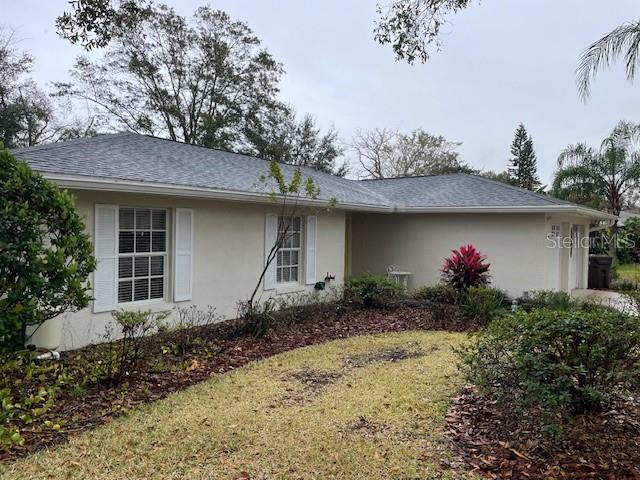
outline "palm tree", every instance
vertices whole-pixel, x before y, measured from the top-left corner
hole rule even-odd
[[[608,137],[604,139],[599,149],[592,148],[583,143],[568,146],[558,157],[558,167],[553,184],[554,195],[576,201],[585,200],[593,206],[602,206],[610,213],[617,215],[628,202],[629,198],[640,185],[640,150],[638,142],[640,138],[640,125],[620,121]],[[612,227],[612,233],[615,239],[617,232],[617,220]],[[615,253],[615,241],[611,250]]]
[[[582,98],[586,100],[590,94],[590,87],[591,81],[602,68],[608,67],[622,56],[624,60],[627,79],[631,82],[634,78],[636,67],[639,61],[640,33],[640,19],[638,21],[624,24],[618,27],[592,44],[582,54],[576,72],[576,78],[579,92]]]

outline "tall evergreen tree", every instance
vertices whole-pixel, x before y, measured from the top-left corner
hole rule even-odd
[[[512,158],[510,160],[510,165],[508,170],[514,185],[533,191],[537,189],[541,184],[537,175],[537,159],[534,151],[532,138],[528,134],[522,122],[516,130],[511,147]]]

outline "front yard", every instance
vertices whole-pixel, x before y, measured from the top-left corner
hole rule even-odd
[[[73,438],[66,446],[38,453],[5,468],[2,474],[11,479],[60,478],[218,478],[222,479],[275,478],[473,478],[470,474],[446,466],[456,464],[443,433],[444,419],[452,396],[461,386],[452,347],[462,344],[465,336],[457,333],[416,331],[356,337],[290,351],[216,377],[136,411],[129,416]]]
[[[620,264],[616,266],[616,271],[620,279],[630,282],[636,285],[640,282],[640,264],[634,263],[627,263],[625,264]]]

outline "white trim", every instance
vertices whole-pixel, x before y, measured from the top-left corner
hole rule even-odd
[[[306,216],[305,241],[304,249],[305,255],[305,284],[311,285],[316,283],[317,273],[317,240],[318,218],[317,216]]]
[[[193,209],[183,208],[176,208],[174,211],[174,220],[173,224],[174,236],[173,282],[173,288],[174,302],[178,302],[191,300],[193,295],[193,261],[194,253],[193,249],[194,239],[194,214]],[[178,250],[178,228],[180,228],[178,218],[180,213],[187,213],[188,211],[190,218],[190,241],[189,250]],[[177,257],[189,255],[189,290],[182,295],[179,294],[178,282],[177,278],[178,272]]]
[[[298,282],[288,282],[277,284],[275,291],[275,295],[288,295],[302,292],[306,291],[306,286]]]
[[[242,201],[256,203],[274,203],[270,194],[186,186],[171,184],[131,181],[107,178],[39,172],[42,176],[57,183],[63,188],[106,191],[104,190],[134,193],[141,193],[187,197],[209,198],[233,201]],[[417,207],[403,207],[386,205],[364,204],[345,202],[336,202],[336,209],[369,212],[404,213],[571,213],[598,219],[613,220],[618,218],[614,215],[577,205],[521,206],[509,206]],[[324,200],[300,199],[298,203],[303,206],[326,206],[329,202]]]
[[[119,223],[119,206],[111,204],[94,204],[94,235],[93,242],[94,252],[97,262],[96,270],[93,273],[93,312],[98,313],[111,311],[116,309],[118,305],[118,277],[119,261],[118,257],[119,245],[119,237],[118,233]],[[113,224],[113,251],[107,254],[101,253],[100,236],[99,231],[101,227],[99,210],[110,210],[114,215]],[[95,278],[101,274],[100,265],[102,259],[111,260],[113,263],[113,277],[111,280],[111,299],[103,297],[105,293],[104,286],[97,285],[102,281]],[[108,281],[108,274],[104,279]]]

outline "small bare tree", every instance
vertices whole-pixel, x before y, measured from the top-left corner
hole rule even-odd
[[[469,173],[477,173],[471,167],[460,161],[457,149],[462,143],[450,141],[441,135],[433,135],[421,129],[417,129],[409,133],[405,133],[384,129],[375,129],[368,131],[357,131],[353,139],[351,147],[356,152],[363,177],[377,179],[464,172]]]
[[[260,182],[270,190],[269,195],[272,201],[280,203],[279,218],[282,223],[277,229],[275,242],[267,253],[265,262],[252,293],[247,301],[239,303],[239,317],[243,319],[245,326],[249,328],[253,334],[260,335],[264,334],[269,325],[265,325],[264,319],[255,319],[260,316],[257,310],[256,299],[262,283],[272,263],[277,257],[278,252],[286,241],[291,235],[291,228],[295,218],[299,215],[303,200],[312,200],[317,199],[320,193],[320,189],[312,178],[304,177],[300,168],[296,168],[290,178],[286,178],[279,163],[272,160],[269,165],[269,173],[260,178]],[[332,209],[335,205],[335,199],[330,199],[327,208]],[[266,308],[272,310],[272,305]]]

